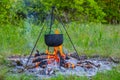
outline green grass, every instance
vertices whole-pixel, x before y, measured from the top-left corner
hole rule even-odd
[[[94,80],[119,80],[120,78],[120,71],[119,73],[118,69],[113,69],[113,70],[100,73],[99,73],[95,76],[91,78]]]
[[[67,30],[77,50],[80,55],[85,54],[89,56],[96,54],[98,54],[104,56],[113,56],[119,58],[120,58],[120,25],[111,25],[95,24],[89,23],[91,24],[84,24],[70,23],[66,25]],[[32,76],[29,76],[25,74],[15,74],[17,75],[10,74],[6,71],[10,70],[7,66],[8,61],[6,61],[6,57],[10,56],[11,55],[28,55],[33,47],[36,40],[39,32],[42,26],[43,25],[39,25],[37,26],[32,24],[28,24],[27,22],[24,23],[17,26],[12,25],[8,24],[4,25],[1,25],[0,30],[0,80],[33,80],[37,79]],[[115,69],[114,69],[111,71],[110,71],[99,73],[96,76],[92,77],[92,80],[118,80],[120,76],[120,67]],[[55,24],[53,27],[53,31],[57,28],[55,27],[60,27],[59,31],[61,28],[63,35],[64,33],[64,41],[63,46],[64,50],[68,52],[68,53],[73,52],[74,52],[74,50],[64,30],[60,24]],[[44,42],[44,35],[48,30],[46,26],[39,41],[36,47],[40,52],[46,52],[44,51],[48,48],[47,47]],[[88,78],[86,77],[78,77],[73,75],[64,77],[64,76],[59,75],[61,76],[51,78],[46,80],[68,80],[66,79],[75,80],[88,80]]]
[[[81,24],[71,23],[66,25],[67,30],[77,50],[80,55],[83,54],[91,55],[96,54],[102,55],[105,56],[115,56],[120,57],[120,25],[111,25],[93,24]],[[37,37],[42,25],[36,26],[32,24],[24,23],[25,24],[20,26],[6,25],[2,25],[0,29],[0,45],[1,43],[0,50],[0,56],[6,56],[12,54],[18,54],[22,55],[29,54],[34,45],[35,41],[36,41]],[[56,25],[56,23],[53,27],[53,30],[57,29],[55,28],[56,26],[61,27],[62,32],[64,35],[64,43],[63,45],[64,49],[68,51],[69,52],[73,52],[74,50],[64,30],[61,25]],[[46,32],[46,28],[47,28],[46,26],[39,41],[37,45],[36,49],[40,50],[40,52],[44,52],[47,47],[44,43],[44,35]]]
[[[119,35],[120,33],[120,27],[119,25],[115,26],[108,25],[94,24],[86,24],[82,25],[75,25],[73,30],[74,30],[72,33],[71,29],[68,30],[71,34],[73,40],[76,45],[76,47],[79,52],[80,53],[84,53],[88,55],[97,54],[109,56],[110,55],[117,55],[118,57],[120,50],[119,52],[120,48],[120,45],[119,47],[120,41]],[[75,28],[76,27],[78,28]]]

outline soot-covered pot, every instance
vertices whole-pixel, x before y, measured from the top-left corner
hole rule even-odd
[[[46,34],[45,37],[45,42],[47,46],[53,47],[61,45],[63,42],[63,34]]]

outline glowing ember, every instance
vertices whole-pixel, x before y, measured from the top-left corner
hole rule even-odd
[[[36,64],[36,66],[34,67],[39,68],[39,66],[40,62],[36,62],[35,66]]]

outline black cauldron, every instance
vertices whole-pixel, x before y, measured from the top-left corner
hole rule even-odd
[[[47,46],[54,47],[61,45],[63,42],[63,34],[49,34],[45,35],[44,39],[45,37],[45,42]]]

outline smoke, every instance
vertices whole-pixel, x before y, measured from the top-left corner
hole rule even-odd
[[[33,43],[32,32],[32,23],[31,23],[29,18],[27,18],[24,23],[25,32],[25,36],[24,36],[26,40],[26,45],[28,48],[32,48],[33,47]]]

